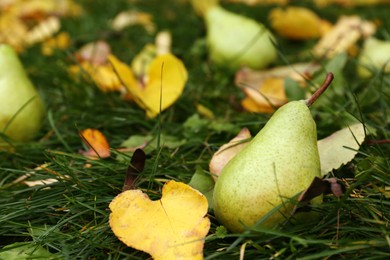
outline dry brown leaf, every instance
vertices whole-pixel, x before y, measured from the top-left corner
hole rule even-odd
[[[335,54],[343,52],[348,51],[348,49],[353,47],[356,42],[361,38],[366,38],[374,34],[376,30],[376,27],[373,22],[366,21],[358,16],[341,16],[333,28],[320,39],[318,43],[314,46],[313,50],[313,54],[317,57],[323,57],[330,58],[334,56]]]

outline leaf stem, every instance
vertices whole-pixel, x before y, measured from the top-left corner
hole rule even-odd
[[[334,77],[333,73],[329,72],[330,73],[327,73],[326,77],[323,83],[320,87],[320,88],[316,90],[316,91],[310,98],[306,100],[306,105],[309,107],[323,94],[330,85]]]

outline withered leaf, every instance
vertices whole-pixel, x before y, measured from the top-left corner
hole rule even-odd
[[[129,167],[127,168],[126,175],[122,191],[124,191],[137,188],[136,187],[136,182],[139,177],[139,174],[143,171],[145,164],[146,159],[146,155],[143,150],[138,148],[139,149],[136,149],[131,159]]]

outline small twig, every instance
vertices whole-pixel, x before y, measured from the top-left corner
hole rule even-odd
[[[334,77],[333,73],[329,72],[326,76],[325,80],[319,89],[308,99],[306,101],[307,106],[310,107],[326,90],[330,85]]]
[[[368,140],[365,142],[369,145],[380,144],[390,143],[390,139],[384,139],[382,140]]]

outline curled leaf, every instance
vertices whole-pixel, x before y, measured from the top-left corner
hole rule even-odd
[[[203,252],[204,238],[207,234],[210,227],[210,220],[206,217],[208,206],[207,200],[203,194],[187,185],[183,183],[174,181],[169,181],[163,186],[161,199],[156,201],[151,201],[148,196],[140,190],[129,190],[122,193],[112,200],[109,206],[111,211],[109,223],[111,228],[114,233],[122,242],[131,247],[149,253],[155,260],[178,259],[203,259]]]
[[[120,80],[116,74],[112,67],[108,62],[108,57],[111,53],[111,48],[106,42],[102,41],[97,41],[95,42],[87,43],[78,50],[74,55],[77,60],[78,60],[79,64],[70,66],[68,70],[70,74],[75,76],[80,75],[87,80],[93,79],[92,80],[101,91],[106,92],[112,91],[123,92],[124,88]]]
[[[251,138],[251,134],[247,128],[244,128],[238,133],[239,134],[227,143],[222,145],[214,154],[209,164],[209,170],[214,180],[216,181],[220,173],[226,164],[241,150],[249,143],[245,141]]]
[[[126,172],[126,175],[123,188],[122,187],[122,191],[124,191],[137,188],[136,187],[136,181],[138,178],[140,173],[142,173],[145,164],[146,156],[143,150],[141,149],[136,149],[134,152],[133,156],[132,156],[130,164]]]
[[[364,124],[358,123],[342,129],[325,138],[318,141],[318,146],[321,164],[321,172],[323,176],[332,170],[336,169],[352,160],[358,152],[358,150],[363,142],[365,138],[365,133]]]
[[[271,113],[278,107],[287,102],[287,94],[291,92],[286,83],[286,79],[296,83],[295,85],[302,91],[306,85],[306,81],[312,77],[313,73],[319,70],[320,66],[314,63],[298,63],[286,66],[276,67],[269,70],[254,70],[247,68],[242,69],[237,72],[235,78],[235,84],[242,89],[246,95],[246,97],[242,102],[243,107],[248,111],[259,113]]]
[[[243,90],[246,95],[246,97],[242,102],[243,107],[248,111],[258,113],[271,113],[275,111],[275,109],[281,106],[287,102],[287,99],[284,87],[284,80],[279,78],[269,78],[264,80],[263,84],[259,85],[255,88],[251,87],[244,87]]]
[[[95,129],[84,129],[80,134],[80,136],[85,144],[89,147],[89,150],[81,152],[83,155],[91,159],[107,158],[110,157],[110,147],[108,142],[106,138],[99,130]]]
[[[148,117],[152,118],[154,117],[164,110],[173,104],[180,96],[187,81],[188,76],[187,71],[182,61],[175,57],[174,55],[167,53],[168,54],[159,55],[152,60],[147,71],[146,82],[137,80],[129,66],[122,62],[112,55],[109,56],[109,60],[123,83],[132,99],[134,99],[136,103],[146,111]]]

